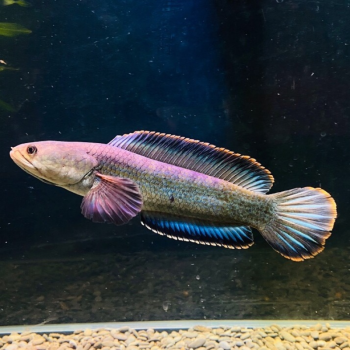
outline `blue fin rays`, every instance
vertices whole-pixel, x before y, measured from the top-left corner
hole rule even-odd
[[[203,220],[177,216],[162,213],[143,211],[141,214],[141,223],[151,230],[161,235],[165,235],[169,238],[184,241],[188,241],[200,244],[218,246],[234,249],[243,249],[247,248],[253,244],[253,236],[250,228],[245,226],[234,226],[231,224],[213,223]]]
[[[274,218],[261,231],[262,235],[273,248],[282,255],[289,259],[296,261],[301,261],[312,257],[316,255],[324,249],[325,240],[330,236],[336,216],[336,205],[332,197],[325,191],[319,188],[305,187],[307,188],[298,188],[270,195],[269,196],[274,200],[276,205]]]

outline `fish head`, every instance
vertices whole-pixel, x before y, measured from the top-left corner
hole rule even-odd
[[[83,182],[83,180],[89,176],[98,164],[96,158],[89,154],[89,150],[86,144],[77,142],[42,141],[22,144],[12,148],[10,152],[10,156],[15,163],[23,170],[42,181],[46,183],[66,188]]]

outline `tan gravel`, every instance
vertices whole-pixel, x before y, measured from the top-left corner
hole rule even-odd
[[[263,328],[229,327],[209,328],[205,326],[197,325],[192,328],[166,332],[152,329],[142,330],[137,330],[127,327],[115,329],[88,329],[76,331],[70,334],[61,334],[57,333],[41,334],[30,332],[25,332],[21,334],[14,333],[0,337],[0,350],[127,350],[166,350],[170,349],[185,350],[229,350],[233,349],[248,350],[350,350],[350,327],[343,329],[332,329],[329,324],[318,324],[312,327],[300,326],[296,325],[292,327],[282,327],[275,325]]]

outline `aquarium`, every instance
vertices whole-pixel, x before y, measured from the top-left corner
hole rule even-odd
[[[201,0],[132,1],[122,0],[2,0],[0,8],[0,102],[1,134],[0,309],[0,347],[9,350],[30,346],[32,350],[57,349],[61,346],[89,350],[86,340],[94,336],[93,349],[217,349],[274,347],[284,349],[348,348],[350,307],[349,211],[350,91],[349,49],[350,45],[350,1],[324,1],[271,0],[255,1]],[[61,188],[63,183],[45,174],[49,166],[24,164],[23,156],[10,156],[11,147],[24,144],[28,157],[43,154],[39,141],[81,142],[107,144],[114,139],[101,153],[113,148],[120,156],[95,159],[96,151],[86,151],[83,161],[73,155],[69,163],[54,164],[58,172],[81,179],[91,192],[76,186],[70,192]],[[122,163],[126,153],[139,165],[116,174],[104,172],[104,166],[113,157]],[[237,184],[233,219],[218,215],[216,210],[228,211],[220,196],[226,196],[233,183]],[[288,211],[283,220],[291,225],[286,229],[279,220],[270,231],[268,217],[279,214],[283,205]],[[305,187],[321,188],[325,191],[295,190],[289,203],[272,194]],[[53,155],[61,154],[61,143],[49,143]],[[70,144],[69,155],[81,151],[79,144]],[[91,221],[114,221],[117,225]],[[155,181],[154,172],[163,172]],[[305,228],[298,229],[301,220]]]

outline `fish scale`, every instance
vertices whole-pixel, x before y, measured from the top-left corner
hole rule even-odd
[[[252,228],[257,229],[274,250],[290,260],[300,261],[314,257],[324,249],[325,241],[330,235],[337,215],[335,201],[327,192],[319,188],[297,188],[273,194],[266,194],[274,180],[270,172],[254,159],[202,142],[177,136],[145,131],[138,132],[116,137],[107,144],[76,142],[43,141],[18,145],[11,150],[10,156],[20,168],[46,183],[58,186],[82,196],[81,212],[85,217],[95,222],[109,222],[118,225],[125,224],[140,213],[142,224],[152,231],[173,239],[234,249],[245,249],[253,244]]]
[[[142,210],[155,211],[160,211],[172,214],[182,215],[187,214],[191,217],[208,218],[215,221],[236,222],[244,223],[256,227],[262,220],[267,221],[268,215],[272,215],[273,209],[266,197],[238,187],[228,182],[182,168],[152,160],[124,150],[118,149],[105,145],[99,145],[91,149],[91,154],[97,157],[102,166],[99,170],[103,174],[121,177],[126,177],[138,183],[143,200]],[[268,213],[260,217],[260,212]],[[175,201],[169,200],[172,194]]]

